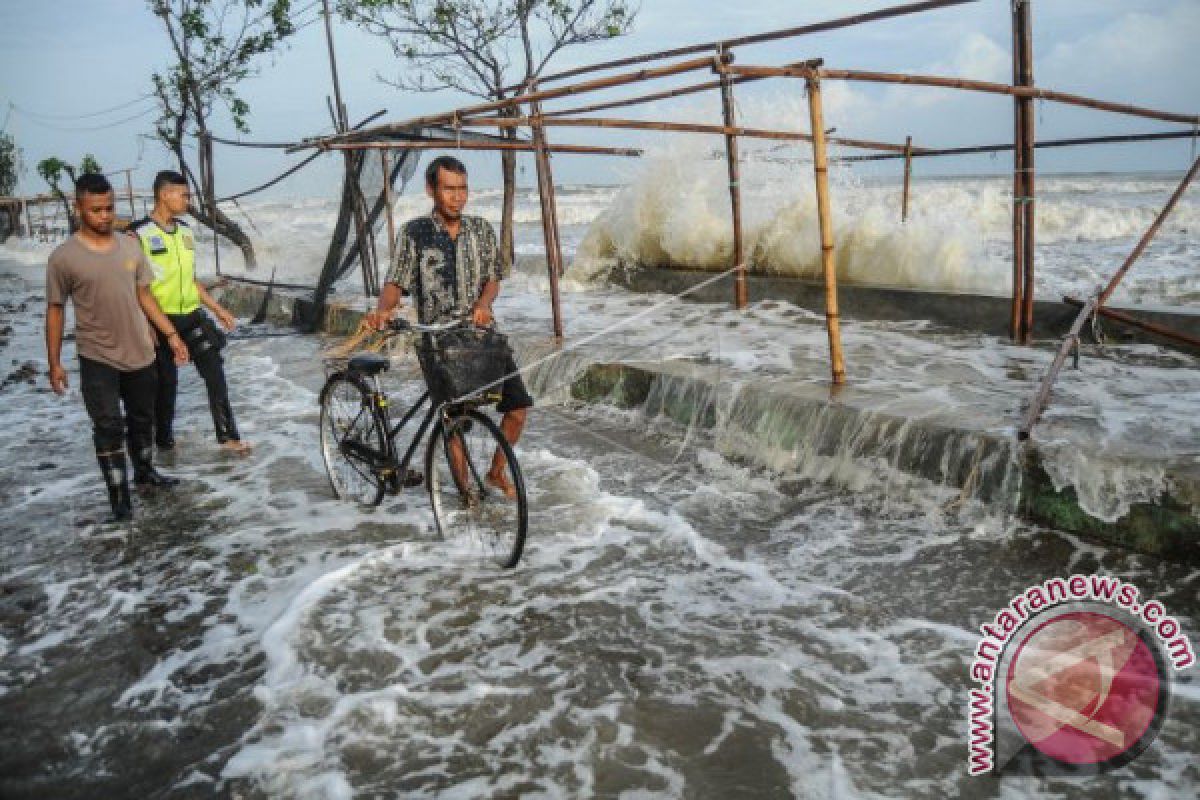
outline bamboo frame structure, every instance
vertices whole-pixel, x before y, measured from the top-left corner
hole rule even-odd
[[[390,151],[386,149],[380,149],[381,166],[384,182],[385,212],[388,235],[388,260],[389,266],[395,263],[395,245],[396,235],[394,217],[394,201],[391,177]]]
[[[394,139],[383,141],[368,141],[324,144],[321,149],[334,150],[409,149],[470,150],[483,151],[510,150],[535,153],[537,146],[529,142],[481,142],[446,140],[417,140],[407,141]],[[584,145],[547,145],[548,152],[553,153],[639,157],[644,153],[638,148],[618,148]]]
[[[912,168],[912,158],[913,154],[912,141],[912,135],[907,135],[906,139],[904,157],[904,167],[901,214],[901,221],[906,222],[908,217]]]
[[[1200,351],[1200,339],[1162,325],[1145,320],[1138,319],[1121,311],[1103,306],[1097,306],[1094,313],[1100,316],[1111,319],[1120,323],[1176,342]],[[1072,296],[1064,296],[1063,302],[1077,306],[1084,306],[1083,302]]]
[[[1020,197],[1014,196],[1014,212],[1022,215],[1021,241],[1013,243],[1022,249],[1022,301],[1019,324],[1019,341],[1027,344],[1032,336],[1036,261],[1036,220],[1035,205],[1036,201],[1035,128],[1035,116],[1031,97],[1023,96],[1015,100],[1018,112],[1015,122],[1020,128],[1020,136],[1022,191]],[[1018,86],[1033,89],[1032,20],[1029,0],[1016,0],[1013,5],[1015,42],[1018,46],[1014,54],[1019,79]]]
[[[535,124],[532,129],[535,146],[535,161],[547,262],[548,280],[550,288],[553,332],[556,342],[561,343],[564,333],[559,282],[563,271],[561,248],[558,232],[557,213],[552,171],[544,128],[539,124]],[[540,103],[533,101],[529,105],[534,119],[540,119]],[[529,88],[534,90],[537,85],[531,84]]]
[[[1050,140],[1038,140],[1033,145],[1035,149],[1057,148],[1101,144],[1127,143],[1183,139],[1200,139],[1200,133],[1196,130],[1185,130],[1138,134],[1067,138]],[[988,154],[1013,151],[1015,146],[1011,143],[967,146],[948,148],[914,148],[912,158],[955,156],[978,154]],[[834,160],[841,162],[859,162],[889,160],[904,158],[904,154],[886,153],[844,156]]]

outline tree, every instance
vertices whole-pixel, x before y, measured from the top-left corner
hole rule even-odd
[[[486,99],[503,99],[517,92],[507,87],[522,86],[542,76],[551,60],[567,47],[615,38],[629,32],[638,11],[631,0],[339,0],[341,16],[376,35],[386,38],[395,54],[416,69],[390,83],[400,88],[429,93],[449,89]],[[513,210],[515,203],[516,154],[512,151],[502,152],[503,190],[501,242],[505,260],[510,263],[513,256]],[[520,115],[516,107],[500,112],[508,116]],[[515,139],[516,129],[505,128],[504,135]]]
[[[57,157],[50,157],[40,160],[36,166],[37,172],[46,182],[63,207],[69,230],[73,234],[78,228],[78,222],[74,215],[70,199],[60,186],[64,173],[70,180],[72,193],[78,176],[83,174],[102,173],[102,168],[91,153],[84,155],[78,168]]]
[[[0,196],[11,196],[15,191],[19,176],[22,171],[22,153],[10,133],[0,132]]]
[[[249,106],[236,92],[235,86],[257,72],[259,58],[270,53],[296,30],[291,15],[291,0],[147,0],[151,11],[160,19],[168,35],[175,61],[167,71],[153,74],[154,89],[161,110],[155,133],[178,161],[179,172],[185,176],[195,197],[205,201],[193,204],[189,211],[198,222],[239,245],[249,269],[257,265],[253,246],[245,231],[213,204],[207,203],[213,182],[211,165],[205,156],[211,115],[218,106],[227,110],[237,131],[248,133]],[[196,137],[199,144],[196,170],[188,160],[188,137]]]

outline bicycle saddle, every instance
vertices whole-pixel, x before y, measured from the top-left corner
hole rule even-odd
[[[375,353],[361,353],[351,357],[348,362],[349,369],[365,375],[372,376],[388,369],[390,365],[388,357]]]

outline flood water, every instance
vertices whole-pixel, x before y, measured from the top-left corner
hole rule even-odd
[[[10,263],[0,270],[0,366],[17,375],[0,390],[0,494],[7,517],[0,529],[0,798],[782,797],[1192,797],[1200,784],[1200,687],[1188,673],[1176,685],[1170,716],[1152,749],[1118,772],[1091,778],[966,777],[968,669],[980,625],[1026,586],[1073,573],[1102,572],[1125,579],[1163,602],[1194,640],[1200,618],[1200,571],[1023,524],[1004,507],[932,485],[899,484],[865,471],[854,485],[767,470],[731,456],[710,431],[690,430],[644,412],[542,402],[517,450],[531,493],[530,539],[520,567],[505,573],[458,556],[436,537],[426,495],[412,490],[364,513],[332,498],[316,444],[322,339],[297,336],[235,340],[226,352],[234,406],[255,453],[243,460],[217,452],[198,376],[183,370],[178,449],[162,467],[185,480],[177,491],[138,493],[138,519],[127,528],[102,524],[107,509],[73,369],[66,399],[24,381],[23,362],[43,363],[40,270]],[[968,387],[937,394],[970,405],[970,382],[1026,362],[1009,380],[1025,388],[1046,354],[971,356],[959,341],[940,346],[962,357],[939,370],[909,365],[910,385],[863,356],[865,347],[935,363],[918,329],[848,327],[864,390],[890,391],[915,403],[936,384]],[[621,339],[652,358],[687,350],[722,326],[728,353],[778,352],[768,319],[780,309],[758,309],[742,339],[726,318],[689,312],[672,320],[684,340]],[[1196,371],[1159,353],[1145,363],[1103,362],[1102,379],[1127,388],[1148,375],[1171,391],[1161,410],[1183,425]],[[583,330],[641,298],[581,293],[569,298],[571,319]],[[781,363],[818,363],[820,334],[798,324]],[[499,310],[514,329],[547,329],[515,298]],[[1059,428],[1096,398],[1067,386]],[[389,390],[411,399],[420,384],[400,365],[388,378]]]

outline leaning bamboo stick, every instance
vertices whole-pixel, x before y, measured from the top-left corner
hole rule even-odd
[[[1095,313],[1123,324],[1169,339],[1196,349],[1200,349],[1200,338],[1195,337],[1159,324],[1136,318],[1119,310],[1098,306]],[[1083,301],[1071,296],[1065,296],[1063,302],[1076,306],[1084,306]]]
[[[1194,179],[1200,166],[1200,158],[1198,157],[1171,196],[1168,201],[1118,270],[1112,277],[1101,293],[1100,304],[1105,304],[1134,263],[1141,255]]]
[[[922,2],[908,4],[802,26],[750,35],[728,40],[710,42],[619,59],[580,67],[540,78],[542,84],[599,71],[703,52],[712,52],[828,31],[876,21],[964,4],[976,0],[927,0]],[[507,87],[505,91],[513,91],[521,87]]]
[[[553,333],[558,342],[562,342],[564,331],[560,301],[559,280],[562,273],[561,252],[558,236],[553,180],[544,128],[539,123],[533,126],[533,136],[535,144],[535,160],[547,263],[548,276],[551,298]],[[536,101],[530,104],[530,110],[536,120],[541,107]],[[535,85],[531,84],[529,88],[534,89]]]
[[[811,128],[814,133],[813,146],[813,163],[816,188],[821,246],[821,254],[826,296],[826,319],[830,350],[832,382],[835,386],[845,383],[845,370],[841,345],[833,233],[828,183],[828,168],[820,80],[814,77],[807,80]]]
[[[920,75],[822,68],[817,71],[822,78],[853,81],[948,88],[1045,100],[1122,114],[1184,124],[1200,125],[1200,116],[1176,113],[1105,101],[1038,87],[1019,87],[976,80]],[[808,78],[814,71],[804,68],[725,65],[718,69],[737,75],[761,77],[789,77]]]
[[[1038,140],[1033,144],[1036,149],[1056,148],[1098,144],[1131,143],[1150,141],[1199,138],[1196,130],[1187,130],[1140,134],[1071,138],[1051,140]],[[918,148],[913,151],[912,157],[936,157],[994,153],[1014,151],[1013,143],[997,144],[943,148]],[[904,154],[888,152],[868,155],[845,156],[834,160],[841,162],[851,162],[889,160],[904,158]]]
[[[1076,317],[1067,335],[1063,340],[1033,400],[1017,430],[1018,439],[1023,441],[1029,438],[1032,430],[1049,400],[1051,390],[1072,347],[1078,347],[1080,331],[1087,318],[1091,316],[1099,301],[1099,293],[1092,295]]]

